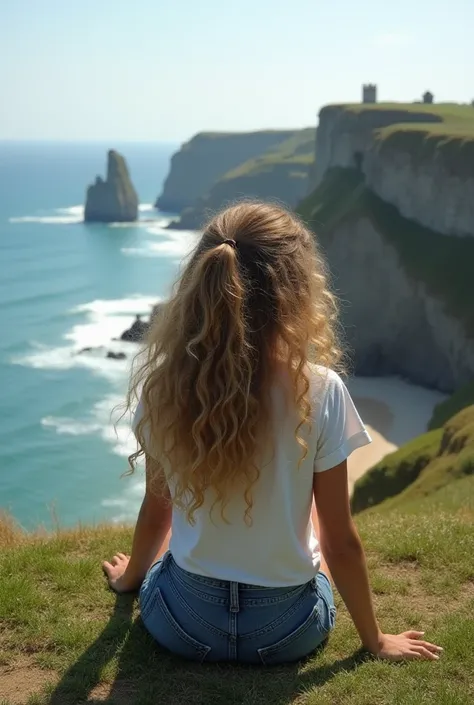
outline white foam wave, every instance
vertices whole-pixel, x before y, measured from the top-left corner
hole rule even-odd
[[[13,224],[20,223],[32,223],[52,225],[57,224],[76,224],[84,221],[84,205],[75,205],[55,209],[50,213],[42,215],[32,215],[13,217],[9,218],[9,222]],[[146,226],[150,223],[146,220],[133,223],[111,223],[108,227],[122,227],[129,228],[135,226]],[[144,216],[155,211],[153,204],[139,204],[139,214]],[[174,218],[170,217],[158,216],[153,222],[162,227],[166,227]]]
[[[65,370],[77,367],[87,368],[93,373],[114,382],[125,380],[130,370],[130,358],[134,356],[139,348],[136,344],[115,340],[132,324],[134,314],[150,315],[151,307],[158,301],[158,297],[147,297],[137,295],[123,299],[109,300],[98,299],[74,308],[70,314],[85,316],[85,320],[75,325],[63,336],[67,344],[54,347],[30,341],[30,350],[26,353],[13,357],[12,363],[38,369],[54,369]],[[125,352],[127,359],[119,360],[105,358],[108,350],[115,352]],[[88,351],[81,352],[85,348],[92,348]]]
[[[78,205],[77,205],[64,208],[58,208],[57,211],[62,213],[71,215],[72,216],[81,216],[83,219],[84,213],[84,207],[82,204]]]
[[[72,216],[68,216],[35,216],[15,217],[9,218],[9,222],[13,224],[18,223],[30,223],[47,224],[51,225],[56,224],[75,224],[83,221],[83,217]]]
[[[9,219],[9,223],[28,223],[51,224],[73,224],[82,222],[84,218],[84,205],[77,205],[68,207],[55,209],[51,215],[37,215],[31,216],[13,217]]]
[[[94,350],[89,353],[79,354],[68,346],[54,348],[31,341],[30,346],[30,352],[12,357],[10,363],[36,369],[65,370],[76,368],[87,368],[94,374],[114,382],[120,381],[126,378],[130,368],[130,362],[126,360],[116,360],[106,359],[106,350]],[[116,342],[109,347],[116,351]],[[129,344],[127,349],[130,353],[133,345]]]
[[[195,246],[199,237],[199,233],[192,231],[172,231],[153,226],[147,227],[147,232],[161,238],[158,242],[154,240],[146,240],[138,247],[125,247],[121,248],[121,252],[127,256],[152,257],[177,257],[181,259],[187,257]]]
[[[98,424],[92,423],[81,422],[74,419],[63,417],[55,417],[49,416],[41,419],[41,425],[44,427],[54,428],[59,435],[68,435],[77,436],[94,434],[101,430],[101,428]]]
[[[105,397],[94,405],[88,418],[82,419],[49,416],[42,418],[41,423],[43,427],[53,429],[60,435],[80,436],[85,435],[97,435],[110,445],[113,453],[122,457],[127,457],[137,450],[137,442],[131,428],[131,419],[129,414],[122,415],[123,404],[125,395],[112,394]]]
[[[90,313],[96,316],[114,316],[124,314],[134,315],[137,314],[149,314],[152,307],[156,304],[159,299],[158,297],[144,296],[138,294],[122,299],[98,299],[78,306],[72,309],[71,313]]]

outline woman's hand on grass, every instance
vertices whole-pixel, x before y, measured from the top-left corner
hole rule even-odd
[[[382,634],[380,638],[377,650],[374,650],[375,655],[382,659],[394,661],[411,660],[438,660],[440,654],[443,650],[441,647],[422,640],[425,632],[408,631],[398,635]]]
[[[106,561],[102,562],[102,567],[107,578],[111,589],[118,593],[123,593],[133,591],[139,586],[132,584],[127,579],[126,570],[130,560],[130,557],[122,553],[117,553],[110,562]]]

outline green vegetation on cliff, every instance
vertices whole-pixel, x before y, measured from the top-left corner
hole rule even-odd
[[[353,511],[358,512],[392,498],[389,502],[390,506],[398,506],[407,500],[419,498],[433,493],[448,485],[454,480],[474,474],[474,406],[468,406],[444,424],[443,428],[433,430],[417,438],[386,457],[366,473],[355,485],[352,500]]]
[[[346,220],[353,222],[366,217],[395,249],[406,272],[415,281],[423,283],[430,294],[442,300],[448,313],[461,322],[467,333],[474,338],[474,288],[472,284],[472,263],[474,259],[474,238],[447,236],[431,230],[401,216],[398,210],[375,195],[365,184],[363,174],[354,169],[335,168],[328,171],[318,188],[300,203],[297,210],[315,232],[323,247],[329,243],[333,227]]]
[[[267,169],[276,164],[291,164],[295,165],[295,171],[305,178],[307,175],[307,168],[314,160],[314,156],[315,136],[316,130],[312,128],[307,128],[297,132],[288,139],[256,158],[247,161],[227,173],[223,176],[223,180],[231,180],[243,176],[248,176],[262,171],[262,169]],[[301,166],[299,173],[298,168],[299,164]]]
[[[142,625],[135,595],[116,596],[107,589],[99,562],[119,550],[130,550],[132,529],[116,527],[80,528],[74,531],[58,531],[53,536],[21,534],[6,522],[0,522],[0,703],[9,705],[71,705],[107,703],[111,705],[245,705],[394,705],[469,705],[474,699],[474,587],[474,533],[471,526],[474,513],[474,477],[466,477],[415,501],[408,499],[391,508],[374,508],[355,517],[366,548],[377,613],[384,629],[396,632],[409,627],[426,630],[426,638],[442,645],[445,651],[438,663],[415,661],[402,665],[376,661],[359,650],[359,638],[339,597],[335,595],[339,610],[335,629],[326,648],[300,664],[265,669],[223,665],[196,665],[180,661],[155,645]]]
[[[428,105],[415,103],[411,104],[382,103],[373,105],[361,104],[344,106],[344,110],[355,116],[371,115],[378,112],[400,111],[404,120],[375,130],[374,135],[376,147],[382,151],[407,151],[421,161],[430,159],[435,155],[445,168],[459,175],[474,176],[474,106],[449,103]],[[409,122],[410,113],[417,117],[416,121]],[[427,121],[422,121],[422,115],[426,115]]]
[[[208,193],[212,186],[228,172],[245,162],[258,157],[268,150],[278,150],[280,145],[301,132],[300,130],[263,130],[244,133],[199,133],[182,146],[172,157],[170,169],[161,193],[156,202],[156,206],[162,210],[181,214],[186,208],[194,206],[197,201]]]
[[[467,178],[474,176],[474,107],[447,104],[432,107],[429,113],[441,118],[441,122],[414,124],[404,124],[392,125],[375,131],[375,137],[376,147],[382,151],[392,152],[404,150],[415,156],[418,162],[428,161],[436,155],[436,159],[448,172]]]
[[[180,221],[172,226],[187,229],[199,228],[217,211],[229,203],[240,198],[253,198],[281,202],[289,206],[295,206],[306,192],[308,175],[314,158],[315,129],[309,128],[295,132],[287,139],[271,147],[254,158],[244,161],[234,168],[221,175],[213,184],[208,191],[182,212]]]

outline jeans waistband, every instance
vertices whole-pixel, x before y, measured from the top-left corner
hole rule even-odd
[[[167,564],[172,574],[179,578],[180,581],[196,589],[201,589],[210,588],[223,591],[229,594],[230,587],[237,584],[240,592],[247,593],[249,597],[254,596],[256,592],[262,597],[265,595],[269,597],[287,598],[300,592],[308,586],[308,583],[294,586],[268,587],[234,581],[222,580],[196,574],[186,570],[177,565],[177,564],[169,551],[163,559],[164,564]],[[316,579],[314,579],[309,584],[316,586]]]

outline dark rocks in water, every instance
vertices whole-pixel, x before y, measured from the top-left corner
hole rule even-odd
[[[128,342],[141,342],[147,334],[150,324],[147,322],[142,320],[140,315],[136,315],[136,319],[130,328],[125,331],[121,336],[120,340]]]
[[[110,351],[108,352],[107,353],[106,358],[110,359],[121,360],[126,359],[126,354],[122,352],[116,352]]]
[[[122,360],[127,358],[127,355],[123,352],[119,352],[107,351],[105,357],[109,359]],[[90,353],[104,349],[103,345],[96,347],[85,347],[80,350],[75,354],[80,355]]]
[[[108,154],[107,177],[105,181],[98,175],[95,184],[88,187],[87,192],[84,217],[85,222],[132,222],[138,219],[138,197],[130,178],[127,165],[124,157],[114,150],[110,150]]]
[[[143,341],[149,330],[151,324],[155,318],[163,310],[163,303],[159,303],[153,306],[149,321],[142,320],[141,316],[137,315],[135,321],[130,328],[123,332],[119,340],[127,342],[131,342],[138,343]]]

